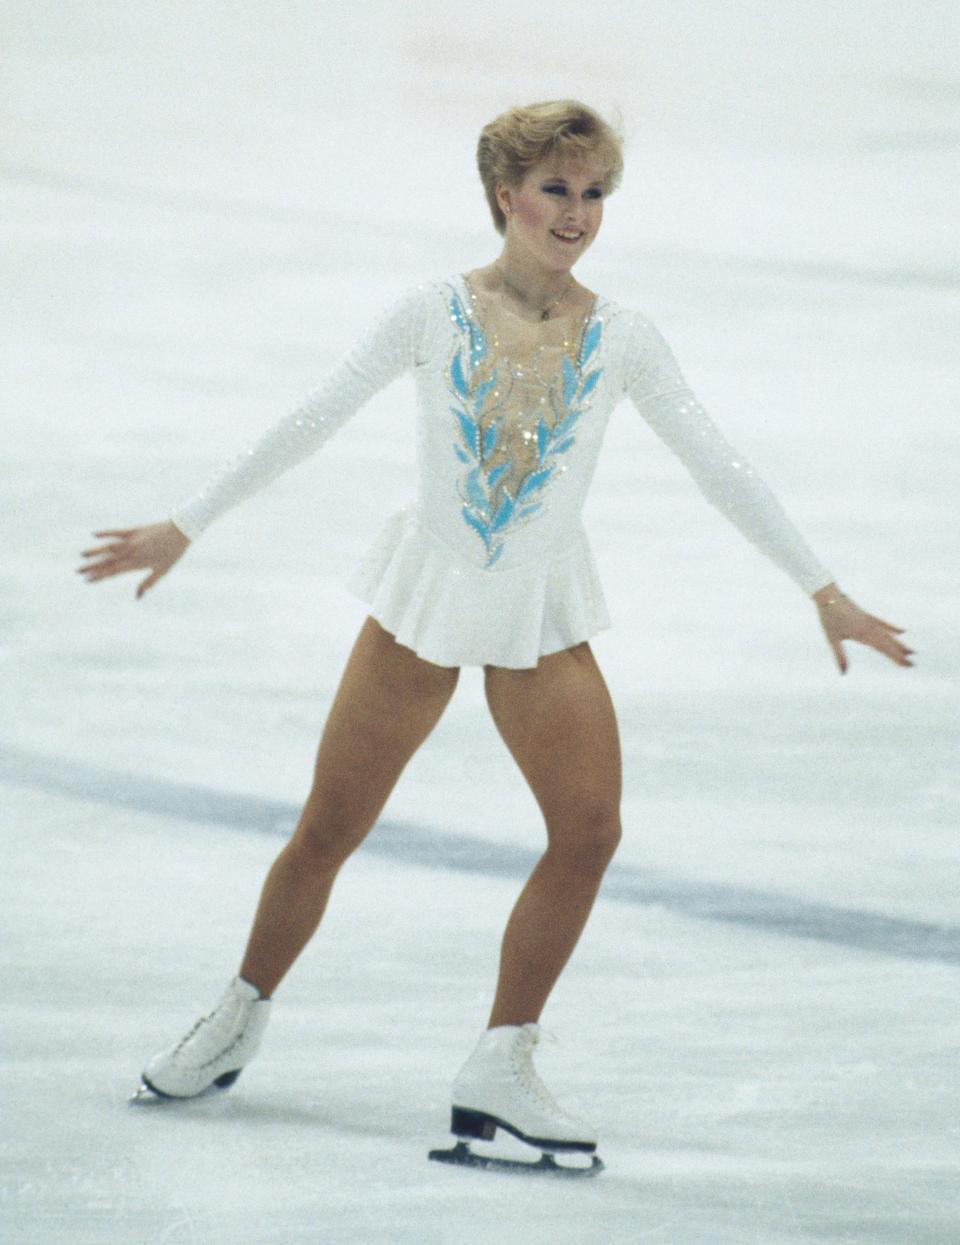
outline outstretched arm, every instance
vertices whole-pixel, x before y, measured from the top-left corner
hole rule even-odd
[[[194,541],[214,519],[267,486],[271,481],[309,457],[328,441],[368,399],[414,365],[422,343],[430,305],[430,293],[416,286],[395,300],[371,326],[350,352],[328,372],[323,381],[298,407],[280,418],[253,443],[222,467],[199,492],[174,509],[169,517],[186,536]]]
[[[834,654],[841,674],[847,673],[848,661],[841,642],[851,640],[870,646],[888,657],[898,665],[910,667],[914,664],[909,659],[915,652],[894,638],[905,630],[864,611],[840,591],[835,583],[830,583],[812,594],[826,638]]]
[[[628,346],[625,371],[626,389],[645,420],[682,461],[705,496],[816,602],[822,626],[842,674],[849,667],[842,643],[850,639],[874,648],[900,665],[910,666],[912,651],[894,638],[904,630],[865,612],[843,593],[807,545],[758,473],[725,438],[689,388],[668,345],[651,322],[637,314]]]
[[[82,556],[90,560],[76,570],[90,582],[134,570],[149,569],[151,573],[137,586],[136,595],[138,599],[164,575],[168,572],[186,550],[191,541],[171,522],[163,522],[133,529],[97,531],[93,534],[99,538],[109,538],[108,543],[83,551]]]
[[[705,498],[809,595],[832,582],[832,573],[818,560],[762,478],[740,451],[729,442],[690,389],[667,342],[651,322],[635,312],[625,360],[625,390],[647,423],[683,464]]]
[[[152,573],[137,586],[138,599],[162,577],[213,520],[316,451],[364,402],[414,363],[422,339],[428,302],[421,286],[395,300],[342,361],[330,371],[321,385],[295,410],[279,419],[253,444],[223,466],[201,490],[175,509],[168,521],[131,529],[99,531],[93,534],[110,542],[82,552],[88,561],[77,570],[91,582],[132,570],[149,569]]]

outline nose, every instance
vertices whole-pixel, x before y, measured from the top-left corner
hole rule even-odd
[[[567,204],[562,215],[562,220],[564,227],[572,229],[579,229],[584,227],[586,220],[586,213],[582,204]]]

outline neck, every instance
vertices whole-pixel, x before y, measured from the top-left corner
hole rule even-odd
[[[570,288],[574,280],[569,269],[551,269],[524,253],[518,253],[507,243],[493,267],[494,272],[509,286],[513,296],[527,304],[531,310],[541,310],[563,296]]]

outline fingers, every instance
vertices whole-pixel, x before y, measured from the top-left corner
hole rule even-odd
[[[872,648],[886,656],[896,664],[907,667],[911,667],[915,664],[909,659],[915,655],[914,651],[896,640],[885,631],[878,630],[875,634],[866,633],[851,638]]]
[[[77,573],[87,576],[88,582],[142,567],[145,563],[135,554],[136,544],[131,538],[136,534],[134,529],[120,531],[104,531],[93,534],[97,536],[115,536],[120,538],[110,543],[83,550],[81,556],[88,560],[86,564],[77,569]]]
[[[874,649],[898,665],[911,668],[915,663],[910,659],[915,655],[913,650],[894,637],[903,634],[904,630],[874,616],[867,614],[858,607],[826,614],[821,616],[825,633],[841,674],[846,674],[849,664],[841,642],[851,640]]]
[[[76,571],[90,583],[136,570],[147,570],[151,573],[137,586],[136,597],[140,597],[162,577],[182,554],[188,541],[170,524],[156,524],[132,529],[106,529],[93,533],[98,537],[108,539],[109,543],[83,550],[81,556],[85,561]]]
[[[82,551],[81,557],[89,557],[118,553],[123,550],[125,546],[118,544],[110,544],[96,547]]]
[[[125,565],[131,558],[131,545],[128,539],[83,550],[80,556],[86,559],[94,559],[77,569],[77,573],[86,575],[90,579],[103,577],[99,574],[91,575],[93,571],[109,574],[116,573],[120,569],[130,569]],[[108,533],[98,533],[104,536]]]
[[[112,560],[105,563],[78,568],[77,573],[85,576],[88,582],[93,582],[125,572],[142,568],[132,562],[124,560]]]
[[[914,664],[909,658],[914,655],[914,650],[902,645],[895,643],[893,650],[884,650],[897,664],[911,668]]]
[[[160,578],[162,573],[155,571],[139,584],[136,590],[136,599],[140,599],[149,588]]]
[[[872,621],[893,632],[899,634],[903,634],[905,629],[885,621],[875,616],[867,614],[866,617]]]
[[[85,551],[82,555],[90,560],[76,569],[76,573],[86,576],[89,581],[107,576],[145,567],[151,565],[129,544],[118,544]]]
[[[903,666],[913,666],[909,658],[914,655],[914,651],[896,639],[892,633],[903,634],[903,630],[870,615],[866,615],[867,624],[860,633],[851,637],[872,647],[896,663]]]

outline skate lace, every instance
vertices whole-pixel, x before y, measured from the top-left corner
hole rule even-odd
[[[552,1032],[541,1029],[524,1028],[518,1036],[512,1055],[512,1066],[516,1080],[529,1099],[553,1113],[565,1114],[538,1075],[533,1064],[533,1050],[541,1038],[545,1038],[554,1043],[557,1037]]]
[[[230,1008],[230,998],[225,998],[212,1012],[200,1018],[176,1046],[173,1053],[173,1059],[177,1058],[191,1045],[200,1033],[208,1029],[212,1031],[219,1027],[226,1030],[222,1037],[221,1042],[206,1060],[198,1066],[202,1067],[214,1062],[226,1054],[240,1042],[246,1030],[246,1024],[242,1023],[230,1042],[225,1040],[227,1035],[237,1022],[238,1010]]]

